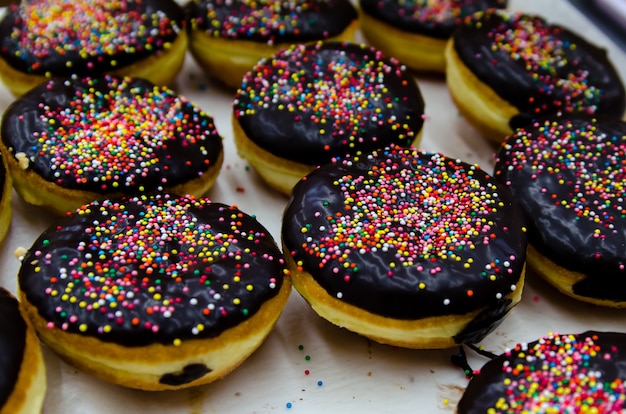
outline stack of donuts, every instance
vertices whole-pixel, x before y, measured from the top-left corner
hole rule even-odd
[[[126,388],[151,391],[178,390],[223,380],[270,340],[284,313],[312,311],[317,319],[356,338],[419,352],[476,348],[523,308],[526,285],[545,280],[552,301],[568,300],[618,317],[626,304],[626,211],[623,196],[626,180],[626,89],[609,53],[577,31],[536,14],[519,11],[505,0],[477,0],[410,2],[395,0],[191,0],[183,2],[171,0],[35,0],[10,3],[0,21],[0,80],[9,93],[0,124],[0,242],[17,259],[0,284],[0,303],[7,316],[0,337],[6,354],[0,361],[8,374],[0,383],[0,412],[41,412],[49,383],[62,381],[46,369],[46,359],[59,358],[83,373]],[[464,373],[470,378],[457,412],[516,412],[583,408],[609,412],[626,410],[623,332],[605,332],[593,326],[561,335],[559,321],[537,339],[508,332],[514,346],[497,348],[483,368]],[[431,117],[453,114],[484,146],[483,165],[432,143],[459,140],[450,129],[428,130]],[[429,113],[432,85],[450,100],[444,114]],[[248,185],[259,198],[243,208]],[[188,87],[200,78],[210,89]],[[237,163],[246,165],[245,175],[232,171]]]

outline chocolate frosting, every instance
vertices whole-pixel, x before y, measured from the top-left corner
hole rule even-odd
[[[105,0],[78,0],[74,1],[58,0],[33,0],[11,5],[0,23],[0,56],[14,69],[31,74],[62,76],[73,74],[92,76],[123,67],[154,54],[163,52],[178,36],[181,30],[185,30],[185,17],[182,9],[174,0],[124,0],[113,2]]]
[[[626,302],[626,211],[622,200],[626,183],[626,122],[572,115],[567,117],[544,118],[519,129],[505,141],[498,153],[494,174],[498,180],[508,186],[520,205],[527,219],[529,230],[529,242],[542,254],[562,267],[585,274],[587,278],[574,285],[574,293],[584,296]]]
[[[355,8],[349,0],[291,0],[287,1],[267,0],[256,1],[250,0],[192,0],[185,6],[191,29],[204,31],[212,37],[236,40],[244,40],[267,43],[297,43],[331,38],[340,35],[358,16]]]
[[[313,166],[321,165],[336,157],[359,151],[369,151],[393,144],[409,146],[417,137],[423,126],[424,102],[417,84],[406,68],[393,59],[386,58],[376,49],[363,45],[334,42],[319,42],[306,45],[299,44],[283,50],[272,57],[261,61],[244,77],[241,87],[236,94],[233,105],[234,115],[248,138],[262,148],[279,157]]]
[[[486,363],[477,375],[472,378],[456,409],[459,414],[498,412],[516,413],[527,412],[601,412],[612,413],[623,412],[626,406],[623,396],[626,391],[626,354],[623,350],[626,346],[626,335],[622,333],[588,331],[580,334],[561,335],[555,332],[528,344],[518,344],[512,349]]]
[[[222,139],[216,129],[212,118],[186,99],[166,87],[157,87],[146,80],[104,76],[99,78],[61,79],[51,80],[36,87],[12,103],[6,111],[0,127],[3,142],[15,158],[24,155],[29,159],[28,168],[46,180],[65,188],[106,194],[147,192],[169,188],[198,177],[219,162],[223,148]]]
[[[539,116],[557,113],[576,113],[599,114],[618,118],[623,115],[626,104],[624,87],[619,75],[610,61],[605,50],[592,44],[579,35],[564,27],[549,23],[538,16],[491,10],[477,15],[458,28],[453,35],[455,51],[464,65],[499,96],[518,109],[520,113],[509,121],[512,128],[524,125]]]
[[[393,147],[366,155],[329,163],[311,173],[296,185],[284,215],[282,234],[286,252],[333,297],[378,315],[405,320],[445,315],[458,315],[484,309],[474,326],[478,333],[465,330],[458,338],[479,340],[506,314],[510,300],[508,296],[520,280],[525,260],[526,239],[522,215],[507,189],[477,167],[437,154]]]
[[[163,194],[97,202],[83,207],[42,233],[25,255],[18,276],[20,289],[50,327],[127,346],[141,346],[155,343],[172,344],[179,340],[216,337],[229,328],[236,326],[256,313],[264,302],[276,296],[284,281],[284,258],[270,234],[257,220],[234,207],[190,197],[179,197]]]
[[[15,297],[4,288],[0,288],[0,313],[2,317],[0,325],[0,408],[4,406],[12,393],[17,382],[21,366],[23,360],[26,341],[26,332],[27,326],[19,311],[18,302]]]
[[[454,30],[463,18],[476,12],[491,8],[505,8],[508,0],[460,0],[418,1],[382,0],[359,0],[360,9],[368,15],[400,30],[423,35],[440,39],[448,39]]]

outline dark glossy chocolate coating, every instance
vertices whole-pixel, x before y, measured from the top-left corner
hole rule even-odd
[[[22,154],[29,158],[28,168],[46,180],[64,188],[108,194],[121,192],[131,194],[166,189],[199,177],[210,168],[216,165],[223,150],[222,138],[217,131],[212,118],[198,107],[168,88],[158,87],[146,80],[104,76],[99,78],[59,79],[49,81],[36,87],[12,103],[4,114],[0,128],[3,142],[13,155]]]
[[[413,77],[397,61],[386,58],[377,50],[364,45],[333,42],[320,43],[293,46],[257,64],[244,78],[233,104],[234,115],[248,138],[265,150],[279,157],[313,166],[329,162],[332,158],[360,151],[369,151],[393,144],[410,146],[423,127],[424,103],[421,93]]]
[[[585,274],[587,278],[574,285],[574,293],[584,296],[626,302],[626,213],[623,197],[626,184],[626,122],[571,115],[573,116],[542,119],[519,129],[506,140],[498,152],[494,175],[501,182],[508,185],[523,210],[528,222],[530,243],[542,254],[557,264],[569,270]]]
[[[486,363],[477,375],[473,377],[457,407],[459,414],[483,414],[494,408],[496,412],[518,413],[525,412],[597,412],[614,413],[623,412],[626,407],[626,403],[623,399],[626,381],[626,335],[622,333],[597,332],[590,331],[581,334],[569,335],[551,334],[536,341],[526,344],[521,344]]]
[[[159,383],[174,386],[178,386],[190,383],[197,379],[198,379],[211,372],[212,370],[208,368],[203,364],[190,364],[183,368],[182,372],[176,373],[171,373],[165,374],[160,378]]]
[[[100,0],[80,0],[72,2],[53,0],[26,1],[10,6],[0,24],[0,57],[15,69],[30,74],[65,76],[72,74],[95,76],[129,65],[154,54],[166,50],[166,46],[176,40],[181,30],[185,30],[185,17],[182,9],[174,0],[123,0],[119,2]]]
[[[312,172],[295,187],[284,215],[282,234],[286,252],[332,296],[367,311],[386,317],[408,320],[445,315],[459,315],[482,309],[472,332],[467,330],[459,334],[459,340],[482,338],[508,311],[511,291],[520,280],[525,260],[526,239],[522,216],[509,191],[477,167],[436,154],[424,153],[395,147],[374,154],[327,164]]]
[[[626,104],[624,87],[619,75],[609,59],[606,50],[592,44],[582,37],[569,29],[546,21],[539,16],[499,11],[491,11],[482,14],[480,18],[470,19],[456,30],[453,36],[455,51],[464,65],[481,81],[503,99],[518,109],[520,113],[510,120],[511,128],[522,126],[534,118],[559,112],[568,113],[575,112],[610,116],[618,118],[623,115]]]
[[[248,0],[194,0],[185,5],[191,28],[205,32],[212,37],[236,40],[245,40],[266,43],[298,43],[317,40],[322,40],[338,36],[358,17],[356,9],[349,0],[311,0],[281,1],[273,0],[260,2]]]
[[[362,11],[370,16],[396,28],[404,31],[440,39],[448,39],[461,20],[468,15],[490,8],[504,8],[508,5],[506,0],[459,0],[455,1],[443,0],[436,2],[389,0],[359,0],[359,4]]]
[[[27,326],[19,311],[18,302],[15,297],[4,288],[0,288],[0,314],[2,317],[0,320],[0,409],[4,406],[10,396],[13,392],[17,382],[23,360],[26,341],[26,332]]]
[[[25,255],[18,276],[19,284],[29,303],[37,308],[40,316],[52,327],[126,346],[140,346],[156,343],[171,344],[176,340],[199,338],[212,338],[250,318],[268,300],[276,296],[284,281],[284,259],[272,237],[257,220],[234,207],[190,197],[176,197],[165,194],[117,200],[107,200],[84,207],[42,233]]]

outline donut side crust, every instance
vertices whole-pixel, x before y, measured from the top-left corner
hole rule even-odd
[[[222,378],[235,369],[264,342],[276,323],[288,299],[292,289],[289,277],[285,276],[281,287],[277,295],[265,302],[255,314],[240,324],[227,330],[216,338],[202,338],[183,341],[178,345],[153,344],[140,347],[125,347],[114,343],[102,341],[96,338],[47,327],[47,321],[40,316],[36,308],[28,302],[24,294],[20,294],[27,314],[42,341],[60,356],[64,360],[83,371],[107,381],[127,387],[151,391],[180,389],[209,383]],[[166,375],[178,375],[184,373],[186,367],[197,364],[202,365],[208,369],[206,374],[191,381],[175,385],[159,382]]]
[[[368,43],[380,50],[388,56],[396,58],[402,63],[414,70],[422,72],[444,73],[446,67],[444,52],[447,43],[447,39],[438,39],[415,33],[411,33],[400,30],[361,11],[359,15],[361,23],[361,30]]]
[[[5,171],[5,176],[4,185],[2,189],[2,195],[0,199],[0,243],[3,241],[10,229],[13,212],[12,211],[12,200],[13,196],[12,191],[13,185],[13,181],[5,160],[2,158],[0,161],[4,163]]]
[[[73,211],[83,205],[99,199],[119,196],[123,193],[112,193],[104,194],[95,192],[64,188],[46,180],[31,169],[24,169],[13,153],[8,149],[0,138],[0,151],[8,171],[12,178],[13,186],[20,197],[29,204],[42,207],[55,214],[63,216],[68,212]],[[223,151],[217,161],[200,176],[192,180],[170,187],[166,187],[167,191],[180,195],[191,195],[199,197],[206,193],[214,184],[220,171],[223,160]],[[0,215],[0,224],[2,219]]]
[[[616,301],[579,295],[573,291],[573,286],[587,277],[582,273],[567,269],[559,265],[541,253],[529,243],[527,250],[527,261],[530,268],[559,291],[564,294],[570,297],[584,302],[606,307],[619,308],[626,308],[626,302],[622,301]]]
[[[274,189],[285,195],[290,195],[293,188],[300,179],[315,169],[316,166],[301,163],[281,158],[262,148],[252,141],[242,129],[239,122],[236,117],[232,114],[232,125],[234,142],[235,142],[238,154],[242,158],[247,160],[269,186]]]
[[[164,86],[173,84],[175,79],[182,68],[186,54],[188,43],[187,33],[183,30],[179,34],[174,42],[165,44],[165,48],[161,53],[155,54],[136,62],[113,71],[107,71],[108,74],[122,77],[127,76],[147,79],[155,84]],[[9,91],[15,98],[23,95],[34,87],[50,79],[50,77],[34,74],[29,74],[15,69],[7,63],[4,59],[0,58],[0,79]],[[68,75],[72,74],[68,70]]]
[[[513,133],[513,129],[509,125],[510,119],[519,114],[518,109],[502,98],[492,89],[478,79],[463,63],[455,51],[453,37],[446,44],[445,53],[446,67],[445,72],[447,85],[452,99],[462,116],[486,138],[497,145],[501,144],[505,137]]]
[[[211,36],[201,29],[191,29],[189,37],[189,49],[196,62],[209,74],[229,89],[235,89],[241,86],[244,75],[256,65],[263,58],[269,57],[291,44],[283,43],[270,44],[241,39],[228,39]],[[347,26],[343,32],[336,36],[324,40],[329,41],[352,42],[355,38],[355,32],[359,26],[356,20]]]
[[[406,348],[421,349],[442,349],[449,348],[459,345],[453,338],[458,334],[484,310],[480,309],[463,315],[450,315],[431,317],[414,320],[402,320],[385,317],[372,313],[342,301],[330,295],[309,273],[298,268],[291,255],[286,255],[286,262],[291,272],[292,283],[294,287],[312,307],[318,315],[336,325],[367,337],[379,343]],[[524,283],[524,271],[514,289],[506,298],[511,300],[508,309],[516,305],[521,299]]]
[[[238,155],[242,158],[247,160],[269,186],[283,194],[289,196],[294,186],[305,176],[317,168],[317,166],[304,164],[279,157],[264,149],[259,146],[250,139],[242,128],[236,116],[232,115],[232,125],[234,141],[237,149]],[[418,146],[421,141],[423,131],[423,127],[416,135],[411,145]]]

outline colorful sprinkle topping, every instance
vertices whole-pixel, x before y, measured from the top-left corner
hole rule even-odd
[[[319,42],[314,44],[302,44],[294,45],[259,63],[246,75],[233,103],[234,113],[245,131],[262,147],[276,154],[311,165],[318,165],[329,161],[333,157],[360,150],[376,149],[393,141],[408,146],[418,136],[423,124],[423,100],[413,78],[408,75],[405,67],[394,59],[386,59],[380,51],[363,45]],[[264,120],[270,118],[282,126],[279,130],[264,126]]]
[[[342,0],[211,0],[209,1],[195,1],[199,16],[191,19],[192,29],[203,28],[209,36],[230,39],[248,39],[263,40],[270,44],[290,38],[296,38],[302,40],[325,39],[340,34],[357,16],[355,10],[348,1]]]
[[[397,0],[398,14],[402,16],[409,16],[414,20],[420,22],[443,22],[455,19],[463,15],[463,9],[464,5],[458,0]],[[377,4],[382,8],[387,6],[387,2],[381,1]]]
[[[554,208],[565,209],[575,212],[575,220],[584,220],[595,224],[594,238],[604,238],[609,234],[617,234],[620,229],[616,227],[616,221],[626,219],[626,209],[623,202],[623,197],[626,181],[626,137],[606,133],[596,122],[577,122],[575,127],[570,121],[554,121],[547,120],[535,124],[538,132],[534,133],[521,128],[505,143],[503,149],[509,155],[501,158],[505,162],[502,167],[511,171],[532,166],[532,179],[544,183],[537,195],[550,200]]]
[[[61,107],[55,99],[41,101],[36,109],[38,118],[35,122],[28,116],[13,113],[25,127],[18,130],[33,135],[23,139],[30,145],[21,149],[18,139],[13,145],[17,158],[24,157],[31,160],[26,166],[34,169],[51,181],[70,188],[89,188],[101,192],[161,190],[166,187],[200,176],[215,163],[221,150],[221,141],[211,117],[186,99],[165,87],[158,87],[144,81],[106,76],[102,78],[86,78],[81,80],[49,81],[46,86],[37,90],[36,94],[48,97],[46,90],[70,93]],[[24,102],[32,100],[29,94]],[[29,125],[35,127],[33,132]]]
[[[534,82],[542,86],[538,91],[541,95],[554,96],[555,101],[551,102],[551,106],[565,112],[583,112],[591,114],[595,113],[604,93],[603,91],[597,88],[590,67],[578,61],[570,61],[569,56],[579,47],[565,36],[563,29],[538,18],[520,13],[492,10],[493,15],[502,20],[503,25],[497,25],[486,34],[487,39],[491,39],[491,50],[506,53],[511,60],[519,63],[528,72],[532,74]],[[539,105],[534,108],[536,114],[547,111],[548,106]],[[474,18],[481,19],[483,14],[478,12]]]
[[[170,47],[170,42],[183,29],[179,22],[169,16],[159,7],[147,8],[141,0],[28,0],[12,6],[14,21],[10,37],[15,46],[16,59],[32,59],[29,70],[36,72],[49,69],[41,66],[50,63],[46,59],[50,57],[65,57],[67,68],[72,68],[75,59],[87,60],[89,70],[104,61],[114,67],[120,62],[111,59],[117,55],[150,54]],[[152,10],[147,14],[146,9]]]
[[[395,260],[388,264],[388,271],[391,276],[396,266],[420,268],[419,262],[437,259],[450,260],[461,260],[458,252],[475,249],[477,244],[489,244],[493,236],[491,230],[493,223],[488,216],[496,213],[503,204],[499,197],[495,182],[487,182],[474,177],[477,166],[464,164],[433,153],[427,161],[414,156],[413,150],[393,150],[396,159],[386,158],[375,152],[367,157],[378,161],[365,175],[347,175],[334,182],[344,200],[344,210],[336,215],[327,217],[328,223],[319,241],[305,246],[307,254],[318,255],[321,251],[320,265],[324,266],[330,260],[336,260],[342,268],[351,269],[352,274],[358,272],[358,268],[347,260],[346,249],[356,249],[362,254],[379,250],[395,252]],[[490,273],[507,272],[505,262],[490,267]],[[442,268],[434,268],[433,272],[440,272]],[[305,233],[309,230],[304,226],[301,231]],[[357,156],[353,162],[360,162]]]
[[[164,195],[145,196],[116,201],[108,200],[81,207],[64,222],[44,233],[24,257],[20,277],[27,295],[41,295],[51,307],[47,318],[49,327],[134,342],[152,342],[171,339],[168,335],[176,334],[175,345],[184,339],[196,336],[212,336],[255,313],[266,298],[274,296],[281,285],[285,274],[283,258],[272,239],[258,222],[235,207],[212,203],[207,199]]]
[[[596,344],[597,336],[560,335],[556,333],[551,333],[531,347],[526,344],[520,344],[504,355],[517,359],[512,362],[506,361],[501,368],[507,375],[503,382],[506,388],[505,395],[499,399],[494,407],[489,409],[487,413],[505,412],[510,413],[527,413],[531,412],[554,413],[613,413],[622,412],[626,407],[626,384],[623,378],[603,378],[602,372],[593,368],[592,359],[602,359],[609,363],[619,355],[616,347],[602,347]]]
[[[463,314],[488,307],[493,309],[492,321],[496,321],[509,303],[512,292],[519,291],[527,244],[523,217],[506,188],[478,167],[439,154],[392,146],[385,149],[338,159],[316,169],[296,185],[283,219],[283,241],[294,260],[295,267],[310,274],[332,297],[379,315],[408,320],[440,315]],[[475,329],[488,331],[487,323]],[[471,325],[466,331],[476,333]]]

